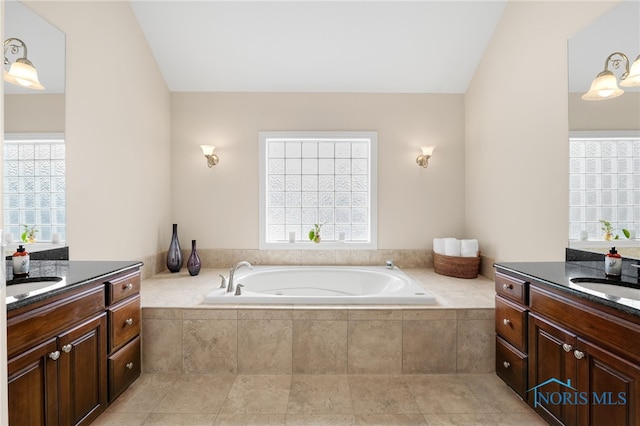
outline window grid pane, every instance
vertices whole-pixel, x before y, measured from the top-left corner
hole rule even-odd
[[[570,141],[569,212],[569,238],[575,240],[580,238],[581,231],[587,231],[588,239],[602,239],[604,233],[600,219],[609,221],[620,238],[625,238],[621,229],[633,231],[637,237],[640,233],[640,180],[634,171],[638,170],[637,166],[640,162],[640,138],[620,137],[572,137]]]
[[[322,224],[321,235],[322,241],[339,241],[343,236],[345,241],[366,243],[371,241],[369,193],[370,169],[370,141],[362,138],[317,139],[279,138],[267,138],[265,142],[266,164],[265,189],[266,211],[266,243],[289,243],[289,232],[295,232],[297,241],[308,241],[308,233],[316,223]]]
[[[65,150],[64,141],[59,139],[41,140],[14,140],[7,138],[3,146],[4,158],[4,220],[5,234],[11,234],[13,241],[19,241],[24,225],[35,225],[38,232],[36,236],[38,241],[52,241],[52,233],[59,233],[62,241],[66,240],[65,189]]]

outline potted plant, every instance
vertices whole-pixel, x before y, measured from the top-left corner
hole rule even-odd
[[[35,243],[36,241],[36,234],[38,231],[35,225],[31,225],[31,226],[24,224],[23,225],[23,231],[21,235],[21,241],[25,242],[26,243]]]
[[[599,220],[599,221],[602,225],[601,229],[606,232],[605,233],[603,237],[606,241],[616,240],[619,239],[619,235],[615,234],[614,235],[614,230],[610,222],[605,220]],[[631,238],[630,237],[630,232],[626,229],[622,229],[622,232],[627,239]]]
[[[321,230],[322,224],[314,224],[314,228],[313,229],[309,231],[309,239],[315,243],[319,243],[321,240],[320,232]]]

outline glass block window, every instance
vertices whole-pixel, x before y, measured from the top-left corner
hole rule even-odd
[[[621,132],[586,132],[582,133],[572,133],[570,140],[570,182],[569,207],[570,239],[579,240],[581,231],[587,231],[589,240],[602,239],[604,233],[601,229],[600,219],[609,221],[620,238],[625,238],[621,229],[633,230],[637,238],[640,233],[640,135]]]
[[[261,132],[260,139],[260,248],[309,249],[347,247],[376,248],[376,173],[377,169],[376,152],[377,133],[373,132],[310,133],[290,132]],[[317,244],[310,241],[308,236],[315,224],[321,224],[321,242]]]
[[[23,231],[22,225],[35,225],[38,232],[36,236],[38,242],[51,242],[53,233],[59,233],[62,241],[66,241],[66,204],[65,181],[65,143],[63,135],[12,135],[6,134],[3,147],[3,167],[4,225],[5,233],[10,233],[14,242],[18,242]]]

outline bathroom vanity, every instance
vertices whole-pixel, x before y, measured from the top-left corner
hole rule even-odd
[[[541,262],[537,263],[496,263],[495,287],[496,295],[496,373],[540,415],[548,422],[555,425],[640,425],[640,287],[638,275],[623,276],[620,282],[606,282],[604,272],[592,267],[586,267],[577,262]]]
[[[12,426],[40,424],[55,425],[85,425],[91,423],[140,373],[140,263],[129,262],[34,261],[29,281],[7,281],[7,336],[9,421]]]

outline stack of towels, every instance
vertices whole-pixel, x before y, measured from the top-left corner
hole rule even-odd
[[[478,256],[479,250],[479,245],[477,239],[465,239],[459,240],[455,238],[433,238],[433,248],[434,252],[440,254],[448,256],[467,257],[474,257]]]

